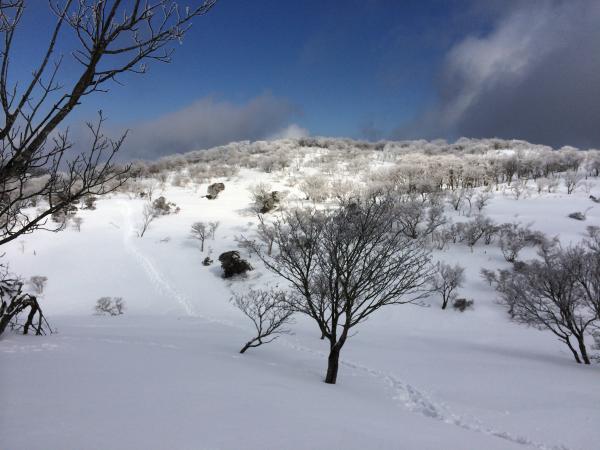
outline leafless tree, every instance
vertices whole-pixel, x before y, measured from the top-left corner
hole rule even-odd
[[[564,179],[565,185],[567,190],[567,194],[572,194],[579,186],[581,182],[584,178],[583,174],[574,170],[570,170],[565,173]]]
[[[285,326],[291,323],[293,311],[290,308],[284,292],[275,289],[265,290],[257,290],[251,289],[243,294],[234,294],[232,301],[234,305],[252,321],[256,330],[256,336],[247,342],[239,352],[243,354],[247,349],[260,346],[260,345],[271,342],[282,334],[288,334],[290,331]]]
[[[83,218],[79,217],[75,216],[77,217],[73,217],[72,222],[75,229],[79,232],[81,231],[81,226],[83,222]]]
[[[397,213],[396,216],[397,221],[403,233],[408,237],[416,240],[420,234],[420,224],[424,221],[426,213],[425,202],[415,199],[410,199],[410,200],[399,202],[396,206]]]
[[[268,257],[263,245],[254,241],[248,242],[268,269],[289,282],[293,294],[290,298],[290,307],[295,311],[308,315],[317,323],[321,333],[329,342],[330,349],[325,383],[335,384],[337,378],[340,352],[354,327],[366,320],[372,313],[387,305],[411,303],[424,295],[424,288],[430,270],[428,253],[418,241],[406,237],[395,221],[395,209],[392,199],[372,196],[359,202],[343,203],[340,208],[328,211],[306,210],[294,210],[286,213],[272,225],[275,245],[273,254]]]
[[[457,224],[461,240],[465,241],[473,252],[473,248],[480,239],[484,238],[486,244],[489,244],[497,229],[493,222],[489,217],[479,214],[471,221]]]
[[[429,281],[432,290],[437,293],[442,297],[442,309],[446,309],[447,305],[458,297],[457,296],[456,289],[460,288],[463,284],[465,279],[464,274],[464,268],[457,264],[453,266],[443,262],[438,262],[434,273],[430,276]]]
[[[483,191],[483,192],[478,193],[475,198],[475,206],[478,212],[479,213],[483,212],[482,211],[493,197],[492,193],[487,191]]]
[[[321,175],[310,175],[305,178],[299,186],[300,191],[306,195],[306,199],[315,202],[322,202],[326,200],[330,196],[329,187],[326,179]]]
[[[460,207],[463,203],[464,199],[464,189],[460,188],[458,189],[452,190],[448,195],[448,200],[451,205],[455,211],[459,211]]]
[[[145,73],[148,61],[169,62],[172,53],[171,44],[181,40],[194,18],[206,14],[217,0],[198,1],[196,6],[181,11],[175,2],[168,0],[131,0],[65,0],[48,3],[55,22],[39,61],[28,79],[10,80],[18,34],[36,32],[24,28],[23,18],[28,8],[41,8],[24,0],[0,1],[0,105],[4,122],[0,127],[0,246],[36,229],[57,229],[51,225],[46,228],[48,217],[87,195],[102,195],[114,190],[125,180],[129,167],[117,167],[112,161],[124,142],[125,134],[113,142],[100,132],[105,119],[101,114],[96,124],[87,123],[91,136],[90,148],[69,158],[68,154],[73,145],[68,133],[58,128],[68,115],[92,93],[107,91],[109,85],[124,73]],[[48,203],[34,214],[26,214],[22,211],[35,198],[44,198]],[[71,55],[80,69],[70,69],[62,83],[64,56],[60,54]]]
[[[204,246],[205,240],[210,233],[207,226],[205,222],[195,222],[191,227],[191,233],[192,237],[200,241],[202,253],[204,250]]]
[[[216,231],[220,224],[220,222],[218,221],[212,221],[208,223],[209,229],[209,234],[212,240],[214,240]]]
[[[41,309],[36,297],[24,292],[23,291],[23,283],[21,280],[10,273],[7,266],[3,264],[0,267],[0,337],[9,325],[14,328],[22,329],[23,334],[28,334],[30,328],[34,329],[36,335],[42,335],[52,331]],[[19,314],[29,309],[26,321],[21,326],[18,321]]]
[[[101,315],[107,314],[111,316],[123,315],[125,308],[125,304],[124,300],[120,297],[102,297],[98,299],[95,308],[96,314]]]
[[[581,291],[578,281],[571,267],[572,262],[557,245],[540,252],[541,259],[521,264],[511,271],[499,271],[493,281],[503,303],[508,306],[513,320],[534,327],[551,331],[559,340],[567,345],[577,363],[590,363],[584,337],[597,318],[590,310]],[[576,341],[577,349],[571,341],[573,337]]]
[[[425,224],[425,228],[423,232],[424,235],[432,235],[441,227],[445,225],[448,221],[448,218],[444,215],[445,211],[443,203],[435,200],[430,200],[430,206],[428,209]]]
[[[528,190],[527,185],[528,181],[525,177],[524,179],[518,179],[514,181],[514,182],[510,184],[510,189],[514,195],[516,200],[518,200],[525,194],[527,194]]]
[[[529,246],[533,246],[541,243],[544,238],[542,234],[531,231],[529,224],[523,226],[517,223],[505,223],[499,227],[499,245],[504,257],[507,262],[515,262],[521,250]]]
[[[263,214],[258,214],[259,223],[257,229],[257,234],[260,240],[265,244],[267,256],[271,257],[275,237],[274,228],[266,223]]]
[[[465,201],[466,201],[468,205],[468,209],[466,215],[470,217],[472,210],[473,197],[474,198],[476,194],[476,191],[472,188],[465,188],[464,190],[463,197]]]
[[[585,243],[588,245],[579,245],[565,250],[566,267],[575,280],[585,303],[595,315],[598,322],[600,323],[600,249],[598,237],[595,238],[593,237]]]
[[[156,211],[151,202],[145,202],[142,212],[142,220],[139,226],[139,229],[137,233],[140,238],[144,236],[150,225],[158,215]]]

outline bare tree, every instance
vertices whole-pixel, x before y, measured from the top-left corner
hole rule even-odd
[[[9,325],[14,328],[22,329],[23,334],[28,334],[30,327],[34,329],[36,335],[42,335],[52,331],[40,307],[36,297],[24,292],[23,291],[23,283],[20,279],[9,273],[7,265],[2,264],[0,267],[0,337]],[[18,321],[19,314],[29,309],[26,321],[21,326]]]
[[[95,306],[95,311],[97,315],[103,315],[107,314],[111,316],[123,315],[125,308],[125,304],[124,300],[120,297],[101,297],[97,302]]]
[[[330,349],[325,383],[334,384],[337,379],[340,352],[354,327],[366,320],[373,313],[386,305],[411,303],[424,295],[424,286],[429,275],[429,254],[418,241],[408,238],[395,223],[395,209],[392,199],[373,196],[359,202],[343,203],[339,209],[322,212],[315,210],[294,210],[286,213],[272,225],[276,251],[269,257],[264,250],[264,244],[248,241],[267,268],[289,282],[293,294],[289,300],[291,308],[312,318],[317,324],[321,333],[329,342]]]
[[[587,246],[581,245],[569,248],[565,252],[566,263],[565,266],[574,278],[584,300],[589,309],[595,314],[597,320],[600,322],[600,246],[597,245],[600,243],[599,235],[594,236],[592,233],[592,238],[587,241]]]
[[[567,194],[572,194],[579,186],[581,182],[584,178],[583,174],[574,170],[570,170],[565,173],[564,179],[566,190],[567,188]]]
[[[262,214],[258,214],[259,223],[257,229],[257,234],[259,238],[266,246],[267,256],[271,257],[275,236],[274,229],[266,223]]]
[[[551,331],[559,340],[567,345],[577,363],[590,363],[585,341],[585,335],[597,318],[590,310],[578,284],[578,280],[571,267],[572,261],[556,246],[540,251],[542,259],[520,264],[511,271],[500,271],[493,281],[503,303],[508,306],[513,320],[534,327]],[[577,349],[571,341],[572,337],[576,340]]]
[[[252,321],[256,330],[256,336],[247,342],[240,351],[242,355],[247,349],[260,346],[260,345],[271,342],[282,334],[286,334],[290,332],[285,326],[291,323],[292,316],[293,312],[290,308],[284,292],[272,289],[270,290],[257,290],[251,289],[243,294],[234,294],[232,301],[237,308]]]
[[[442,296],[442,309],[446,309],[447,305],[458,297],[455,291],[463,285],[465,279],[464,274],[464,268],[457,264],[453,266],[443,262],[438,262],[434,273],[430,276],[429,281],[432,290]]]
[[[448,199],[449,202],[455,211],[458,211],[463,203],[465,191],[461,188],[450,191]]]
[[[208,223],[209,229],[209,234],[212,240],[214,240],[216,231],[218,228],[220,224],[220,222],[218,221],[212,221]]]
[[[122,145],[125,135],[113,141],[102,135],[101,128],[105,120],[101,113],[97,124],[88,123],[92,140],[89,150],[69,159],[67,155],[73,146],[67,131],[61,131],[57,128],[77,106],[93,92],[106,92],[109,84],[125,73],[145,73],[148,61],[169,62],[172,51],[170,44],[181,40],[195,17],[207,14],[217,0],[200,0],[196,6],[181,11],[175,2],[168,0],[143,1],[101,0],[65,0],[49,3],[50,12],[56,20],[39,62],[28,79],[10,80],[13,56],[19,32],[30,33],[35,31],[23,29],[27,0],[1,1],[0,16],[0,105],[4,122],[0,127],[0,246],[23,234],[46,228],[47,217],[88,195],[102,195],[112,191],[125,181],[129,167],[117,167],[112,161]],[[81,70],[70,69],[64,83],[60,81],[64,60],[62,53],[72,56]],[[44,198],[48,203],[35,213],[26,214],[22,211],[34,198]]]
[[[482,211],[493,197],[492,193],[488,191],[484,191],[479,193],[478,193],[475,198],[475,206],[478,212],[479,213],[483,212]]]
[[[521,250],[526,247],[538,244],[543,240],[543,236],[530,230],[530,225],[522,226],[517,223],[506,223],[500,226],[499,237],[499,242],[500,248],[506,261],[511,263],[515,262]]]
[[[425,206],[425,202],[414,199],[409,199],[411,200],[401,202],[396,205],[397,214],[396,217],[403,233],[408,237],[414,239],[418,239],[420,232],[420,225],[424,220],[426,211]]]
[[[77,217],[73,217],[72,222],[75,229],[79,232],[81,231],[81,226],[83,222],[83,218],[79,217],[75,216]]]
[[[204,250],[204,245],[206,237],[210,234],[207,225],[203,222],[195,222],[191,227],[191,233],[192,237],[200,241],[202,253]]]
[[[150,225],[158,215],[158,214],[150,201],[144,204],[142,212],[142,220],[139,226],[139,229],[137,233],[140,238],[144,236]]]

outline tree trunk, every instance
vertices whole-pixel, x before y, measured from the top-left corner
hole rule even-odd
[[[340,347],[336,344],[331,348],[330,353],[328,359],[328,365],[327,372],[325,380],[325,383],[330,384],[335,384],[337,379],[339,363]]]
[[[244,354],[247,349],[250,348],[253,342],[254,341],[250,341],[245,344],[245,345],[240,351],[239,353],[242,354]]]
[[[581,360],[579,356],[579,355],[575,349],[571,344],[569,339],[568,338],[564,341],[572,352],[577,363],[581,364]]]
[[[583,336],[577,338],[580,352],[582,360],[583,360],[584,364],[590,364],[590,360],[588,355]]]
[[[0,316],[0,336],[3,334],[6,328],[10,322],[11,317],[13,317],[5,313],[4,315]]]

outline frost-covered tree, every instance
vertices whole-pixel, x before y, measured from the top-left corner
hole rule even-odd
[[[567,194],[571,194],[577,189],[584,178],[583,174],[574,170],[570,170],[565,173],[564,180],[565,186],[567,190]]]
[[[306,199],[315,202],[322,202],[328,199],[330,195],[329,191],[329,187],[327,181],[323,176],[319,175],[310,175],[305,178],[302,182],[299,187],[300,191],[306,195]]]
[[[39,295],[43,294],[48,278],[45,276],[37,275],[35,276],[31,276],[29,280],[30,283],[32,287],[33,287],[36,294]]]
[[[431,289],[442,297],[442,309],[446,309],[447,305],[452,302],[457,298],[456,290],[462,286],[465,279],[464,272],[464,268],[458,265],[459,264],[452,265],[442,262],[438,262],[436,265],[435,270],[429,278],[429,282]]]
[[[195,222],[191,227],[191,236],[199,241],[201,246],[201,251],[204,252],[204,244],[207,237],[210,233],[209,228],[206,223],[202,222]]]
[[[209,234],[212,240],[214,240],[216,231],[218,228],[220,224],[220,222],[218,221],[212,221],[208,223],[209,230]]]
[[[392,199],[373,196],[359,202],[343,203],[339,209],[327,211],[307,210],[295,210],[287,212],[272,224],[275,244],[272,255],[268,256],[263,245],[253,241],[248,242],[268,269],[288,282],[292,293],[289,304],[293,310],[307,315],[315,321],[323,337],[329,341],[329,354],[325,383],[334,384],[337,380],[340,352],[355,327],[366,320],[371,314],[388,305],[411,303],[423,295],[429,272],[429,254],[418,241],[408,238],[395,224],[395,208]]]
[[[76,216],[72,218],[73,227],[74,227],[76,231],[80,232],[81,230],[81,226],[83,222],[83,218]]]
[[[589,364],[590,360],[586,346],[585,339],[597,317],[589,308],[569,256],[556,245],[539,252],[541,259],[522,263],[511,270],[499,271],[497,276],[493,277],[493,282],[502,302],[507,306],[513,320],[540,329],[549,330],[570,349],[576,362]]]
[[[36,335],[43,335],[52,331],[44,315],[36,297],[28,293],[23,291],[23,283],[20,279],[9,272],[8,267],[4,264],[0,264],[0,337],[9,326],[22,330],[23,334],[28,334],[30,327],[34,330]],[[20,314],[28,310],[27,318],[23,324],[19,325],[18,319]]]
[[[504,257],[507,262],[515,262],[521,250],[526,247],[540,244],[544,238],[541,234],[531,231],[530,225],[523,226],[517,223],[505,223],[499,227],[499,245]]]

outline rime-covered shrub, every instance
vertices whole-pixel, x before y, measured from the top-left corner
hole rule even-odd
[[[120,297],[102,297],[97,300],[95,308],[96,314],[101,315],[106,315],[115,316],[123,314],[125,309],[125,304],[124,300]]]
[[[32,286],[34,290],[37,295],[41,295],[43,292],[45,288],[48,278],[45,276],[35,275],[37,276],[31,276],[29,280],[30,285]]]
[[[164,196],[160,196],[152,202],[152,208],[155,216],[174,214],[180,212],[180,208],[176,204],[172,202],[168,202]]]

